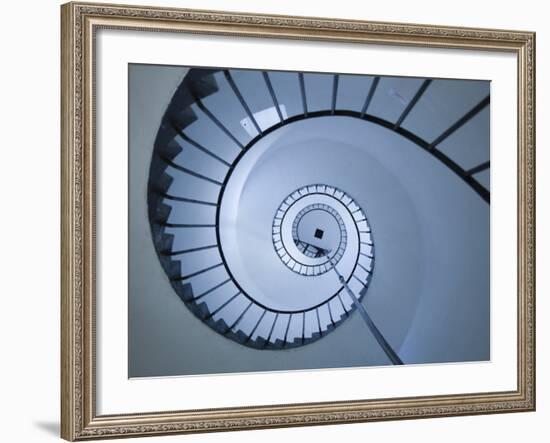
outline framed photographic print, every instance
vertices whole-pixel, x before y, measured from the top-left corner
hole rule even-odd
[[[523,411],[535,409],[535,118],[535,36],[531,32],[460,28],[68,2],[62,11],[62,438],[72,440]]]

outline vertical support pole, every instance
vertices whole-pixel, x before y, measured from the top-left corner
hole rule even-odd
[[[386,340],[373,321],[364,306],[349,287],[344,278],[338,271],[331,259],[332,268],[337,275],[339,280],[352,300],[354,305],[367,325],[367,326],[387,356],[394,365],[403,365],[403,362],[391,346]]]

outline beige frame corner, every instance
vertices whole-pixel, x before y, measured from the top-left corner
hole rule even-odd
[[[535,34],[528,32],[385,23],[161,8],[79,3],[70,3],[62,6],[61,72],[62,76],[62,163],[61,262],[62,266],[61,335],[61,436],[68,440],[199,432],[356,422],[535,410]],[[94,32],[100,28],[107,28],[245,36],[418,46],[434,48],[456,48],[511,52],[517,55],[518,65],[518,316],[518,370],[517,391],[506,392],[350,401],[170,412],[98,416],[95,409],[95,271],[94,70]]]

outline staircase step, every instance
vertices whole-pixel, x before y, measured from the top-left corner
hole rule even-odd
[[[215,79],[213,74],[219,70],[212,69],[208,70],[204,69],[198,70],[191,70],[186,77],[188,81],[189,86],[192,93],[196,98],[201,99],[211,95],[218,91],[218,85]]]
[[[180,298],[185,302],[189,302],[194,298],[194,294],[191,283],[186,283],[182,281],[171,281],[172,286]],[[187,304],[188,308],[191,304]]]
[[[219,319],[215,321],[211,318],[209,318],[204,321],[211,327],[211,328],[222,334],[226,334],[228,332],[229,326],[223,319]]]
[[[185,107],[182,109],[177,111],[170,114],[169,119],[169,124],[172,125],[176,132],[182,131],[193,123],[198,120],[198,118],[194,111],[189,107]]]
[[[181,262],[178,260],[174,260],[173,257],[160,255],[159,259],[164,267],[166,273],[170,279],[174,279],[181,275]]]
[[[205,303],[196,303],[192,302],[188,304],[189,308],[200,318],[204,320],[205,319],[210,315],[210,311]]]
[[[239,329],[239,330],[234,333],[233,334],[233,339],[237,341],[242,344],[246,344],[245,343],[248,337],[243,331]]]
[[[156,224],[161,224],[165,223],[168,219],[171,211],[172,210],[171,206],[163,203],[161,203],[154,208],[154,211],[152,221],[153,219]]]
[[[178,156],[182,150],[181,146],[175,139],[179,134],[174,130],[174,137],[166,143],[159,145],[157,150],[163,157],[167,159],[172,160]]]
[[[174,248],[172,248],[174,240],[174,235],[165,233],[157,244],[158,246],[158,250],[164,252],[169,252]]]
[[[149,192],[155,194],[150,196],[150,198],[160,200],[164,199],[162,195],[158,195],[161,194],[166,193],[169,189],[173,181],[173,177],[165,172],[166,164],[157,158],[157,163],[161,163],[162,170],[157,174],[154,186],[149,189]]]

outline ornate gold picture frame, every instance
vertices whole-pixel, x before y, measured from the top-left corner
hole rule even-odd
[[[535,34],[530,32],[312,18],[84,3],[74,2],[61,7],[62,29],[62,116],[62,161],[61,194],[62,204],[61,385],[61,433],[63,438],[72,441],[90,439],[329,424],[526,411],[535,410]],[[331,43],[454,50],[461,49],[514,54],[517,59],[517,369],[517,388],[513,390],[390,398],[194,409],[177,411],[170,410],[134,413],[131,409],[119,414],[101,415],[97,413],[96,328],[98,320],[96,306],[96,254],[99,238],[96,234],[97,187],[96,152],[96,33],[102,29],[135,32],[180,33],[195,35],[313,41]]]

